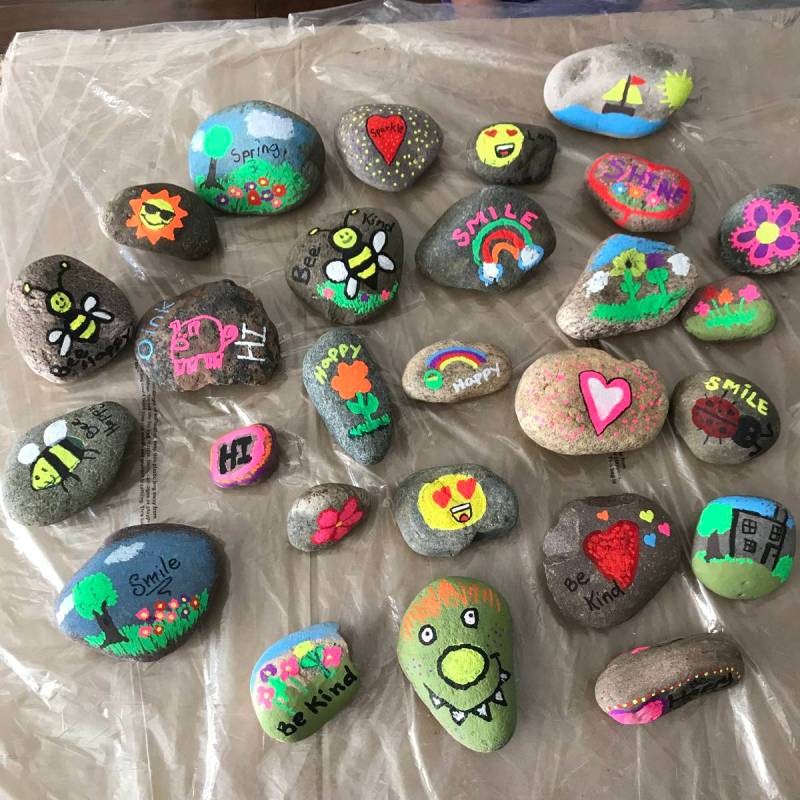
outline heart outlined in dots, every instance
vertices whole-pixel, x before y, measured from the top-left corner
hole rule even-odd
[[[477,482],[475,477],[457,481],[456,487],[461,495],[466,499],[471,499],[475,490]]]
[[[601,373],[594,370],[584,370],[579,373],[579,387],[586,409],[595,432],[599,436],[632,405],[632,393],[630,384],[626,379],[618,377],[608,381]]]
[[[644,543],[650,547],[656,547],[656,534],[651,532],[651,533],[646,534],[643,538]]]
[[[639,516],[642,520],[648,523],[652,523],[654,519],[654,512],[649,509],[640,511]]]
[[[606,521],[609,519],[609,513],[607,509],[596,513],[596,517],[601,520]]]
[[[639,525],[629,520],[622,520],[615,523],[605,530],[592,531],[583,539],[583,549],[587,557],[591,560],[602,575],[609,580],[613,581],[623,590],[629,588],[635,576],[639,558]]]
[[[662,534],[668,537],[671,535],[671,529],[670,524],[666,522],[662,522],[657,526],[657,530]]]
[[[366,120],[367,135],[387,165],[391,165],[395,158],[397,153],[405,138],[407,130],[406,120],[401,116],[396,114],[387,116],[372,114]]]

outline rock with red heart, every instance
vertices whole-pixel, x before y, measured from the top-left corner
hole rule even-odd
[[[555,452],[570,455],[585,455],[635,450],[651,442],[661,430],[668,412],[668,398],[666,388],[658,373],[641,360],[627,361],[616,358],[599,349],[577,348],[548,354],[539,358],[528,367],[519,382],[515,399],[516,414],[523,431],[539,445]]]
[[[477,175],[488,183],[499,184],[522,184],[542,181],[549,176],[557,149],[557,142],[554,133],[547,128],[519,122],[506,123],[496,122],[481,127],[467,143],[466,152],[468,167]]]
[[[545,536],[543,544],[545,574],[548,587],[557,606],[566,617],[593,628],[606,628],[624,622],[640,611],[656,594],[677,568],[681,556],[680,537],[673,521],[658,503],[635,493],[609,496],[589,497],[573,500],[561,508],[556,521]]]
[[[315,486],[307,490],[296,499],[290,509],[287,519],[287,531],[289,542],[299,550],[309,552],[331,547],[350,535],[353,530],[361,523],[369,511],[370,505],[369,493],[365,490],[348,484],[328,483]]]
[[[736,643],[727,635],[715,633],[702,633],[657,644],[635,646],[613,659],[597,679],[595,686],[595,698],[601,709],[619,724],[628,725],[648,724],[692,701],[714,692],[734,686],[744,676],[744,664],[742,654]]]
[[[601,242],[591,255],[588,263],[557,313],[556,320],[562,331],[574,339],[587,340],[652,329],[666,324],[675,317],[689,300],[697,281],[697,271],[689,257],[668,243],[622,234],[615,234]]]
[[[612,152],[600,156],[588,167],[585,177],[585,184],[589,193],[608,217],[623,229],[633,232],[667,232],[677,230],[689,222],[693,214],[695,199],[693,186],[686,175],[674,167],[651,162],[642,157],[622,152]]]
[[[279,460],[279,453],[275,430],[269,425],[257,423],[229,431],[215,440],[211,446],[209,464],[212,481],[220,488],[227,488],[252,485],[269,476],[277,467]]]
[[[336,146],[347,167],[355,177],[373,188],[390,192],[397,192],[412,186],[435,160],[442,146],[443,136],[441,129],[432,117],[420,109],[411,106],[391,104],[364,104],[346,110],[340,118],[335,131]]]
[[[400,483],[392,499],[392,509],[396,523],[409,547],[421,555],[445,557],[456,555],[472,543],[495,538],[509,533],[518,521],[518,501],[515,492],[503,479],[487,468],[476,464],[456,464],[421,470],[412,474]]]

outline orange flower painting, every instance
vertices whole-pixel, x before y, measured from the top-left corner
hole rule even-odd
[[[145,189],[139,198],[131,199],[129,203],[133,212],[126,222],[127,227],[136,228],[136,238],[147,238],[153,246],[162,238],[175,241],[175,230],[183,227],[182,219],[188,216],[188,212],[180,207],[181,195],[170,196],[166,188],[154,194]]]
[[[351,400],[359,393],[366,393],[371,390],[372,385],[368,378],[368,366],[364,361],[358,360],[349,364],[342,362],[338,363],[337,374],[331,379],[330,386],[344,400]]]
[[[726,286],[719,294],[717,300],[720,305],[726,305],[731,303],[734,299],[732,292]]]

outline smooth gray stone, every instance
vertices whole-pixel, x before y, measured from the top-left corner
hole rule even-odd
[[[467,142],[466,151],[467,165],[479,177],[488,183],[501,184],[520,184],[540,182],[549,176],[557,150],[557,141],[554,133],[547,128],[520,122],[494,123],[482,126]]]
[[[356,526],[360,525],[370,508],[370,497],[366,490],[346,484],[327,483],[315,486],[307,490],[295,500],[290,509],[287,519],[287,532],[290,543],[298,549],[309,552],[330,547],[349,535]]]

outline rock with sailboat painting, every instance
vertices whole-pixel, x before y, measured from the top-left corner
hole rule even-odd
[[[548,75],[544,88],[544,102],[551,114],[562,123],[578,129],[618,138],[639,138],[655,132],[664,126],[670,116],[684,105],[691,94],[694,82],[694,71],[691,59],[684,54],[659,44],[626,41],[599,46],[572,54],[558,62]]]

